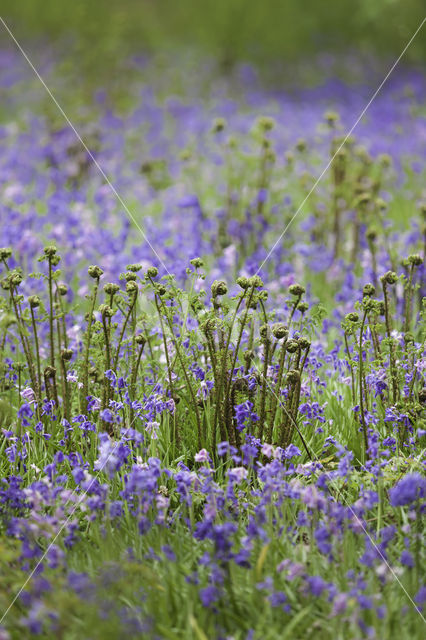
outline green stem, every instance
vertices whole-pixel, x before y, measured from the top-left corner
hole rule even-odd
[[[366,458],[368,458],[368,446],[367,427],[365,419],[364,407],[363,392],[363,351],[362,347],[364,327],[367,316],[368,310],[366,309],[363,315],[360,332],[359,347],[359,381],[360,403],[360,407],[361,419],[363,431],[364,438],[365,452]]]
[[[39,348],[39,344],[38,335],[35,316],[33,307],[30,304],[30,308],[32,323],[33,333],[34,337],[36,358],[37,369],[38,383],[36,392],[38,400],[40,400],[41,396],[42,383],[41,370],[41,365]]]
[[[53,317],[54,313],[53,304],[53,296],[52,263],[50,257],[48,260],[49,269],[48,274],[49,307],[49,333],[50,355],[50,363],[51,367],[55,368],[54,338]]]
[[[395,366],[394,347],[393,343],[393,339],[391,335],[392,330],[390,318],[390,313],[388,293],[386,283],[384,280],[382,284],[383,289],[385,309],[385,323],[387,335],[389,341],[390,367],[390,371],[392,391],[392,400],[394,405],[397,398],[397,382]]]
[[[120,353],[120,350],[124,334],[129,321],[132,314],[133,309],[135,305],[137,297],[137,292],[135,292],[131,301],[130,302],[128,310],[123,324],[120,333],[119,339],[117,345],[116,352],[113,364],[113,370],[115,371],[117,370]]]
[[[99,284],[99,278],[96,278],[93,292],[92,297],[92,302],[89,314],[87,330],[86,337],[86,346],[84,358],[83,375],[83,386],[81,396],[81,412],[85,411],[86,407],[86,398],[88,395],[89,365],[89,361],[91,338],[92,325],[93,321],[93,317],[96,301]]]

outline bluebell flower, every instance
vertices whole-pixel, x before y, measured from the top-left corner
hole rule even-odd
[[[308,583],[310,591],[316,597],[320,596],[327,587],[327,583],[323,579],[321,576],[308,576],[305,581]]]
[[[415,565],[414,559],[412,555],[409,551],[405,550],[401,553],[400,560],[401,564],[410,568],[413,568]]]
[[[404,506],[412,503],[418,499],[426,497],[426,478],[419,473],[411,473],[413,474],[408,474],[397,483],[389,492],[389,496],[390,502],[393,507]]]
[[[217,587],[211,585],[205,588],[201,589],[199,593],[201,601],[204,607],[209,607],[216,602],[219,598],[219,591]]]

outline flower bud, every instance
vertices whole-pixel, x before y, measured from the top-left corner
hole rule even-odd
[[[249,280],[248,278],[244,276],[239,276],[236,281],[237,285],[241,287],[244,291],[245,290],[249,287]]]
[[[139,334],[135,336],[135,342],[139,345],[144,345],[146,342],[146,338],[141,334]]]
[[[10,248],[0,248],[0,260],[6,260],[12,256],[12,249]]]
[[[190,263],[194,268],[199,269],[197,268],[202,268],[204,264],[202,259],[199,257],[197,257],[190,260]]]
[[[423,260],[419,254],[411,254],[408,258],[409,265],[410,264],[414,266],[420,266],[423,262]]]
[[[267,290],[262,290],[257,293],[257,299],[262,301],[266,301],[267,300],[269,295]]]
[[[261,276],[256,275],[249,277],[249,286],[254,288],[258,288],[263,287],[263,282],[260,277]]]
[[[300,379],[300,375],[299,371],[295,369],[291,369],[287,374],[286,378],[288,383],[292,385],[294,385],[298,383]]]
[[[155,267],[152,266],[148,268],[146,273],[147,277],[151,279],[155,278],[158,274],[158,269]]]
[[[392,159],[390,155],[388,154],[381,154],[378,156],[378,160],[382,166],[382,167],[387,168],[391,166],[392,164]]]
[[[68,288],[66,284],[64,283],[59,283],[57,287],[57,290],[60,296],[65,296],[68,292]]]
[[[382,316],[384,316],[386,311],[386,309],[384,301],[378,301],[376,305],[376,309],[378,314]]]
[[[272,333],[277,340],[281,339],[288,336],[288,328],[285,324],[281,323],[274,323],[272,326]]]
[[[137,293],[138,291],[138,287],[137,283],[131,280],[126,283],[126,292],[133,295]]]
[[[300,296],[304,294],[306,290],[305,289],[302,285],[298,284],[294,284],[290,285],[288,290],[291,295]]]
[[[311,345],[311,344],[310,340],[305,337],[301,337],[298,341],[300,349],[308,349]]]
[[[377,239],[377,231],[374,227],[370,227],[367,231],[366,235],[367,239],[373,242],[374,241]]]
[[[18,287],[22,282],[23,278],[21,274],[17,271],[12,271],[9,275],[9,280],[10,284],[14,287]]]
[[[61,356],[64,361],[68,361],[71,360],[73,353],[74,352],[70,349],[63,349],[61,352]]]
[[[227,293],[228,289],[226,283],[223,281],[216,280],[212,283],[211,288],[212,296],[214,297],[224,295]]]
[[[375,307],[375,301],[371,298],[369,296],[365,296],[362,301],[362,305],[364,310],[367,311],[372,311]]]
[[[192,157],[192,153],[190,149],[183,149],[179,154],[179,158],[184,162],[190,161]]]
[[[103,288],[105,293],[113,296],[119,291],[120,287],[115,283],[106,283]]]
[[[365,205],[369,203],[371,199],[371,195],[365,191],[358,196],[356,201],[358,205],[362,205],[361,206]]]
[[[262,116],[257,119],[256,125],[257,123],[258,128],[266,132],[272,130],[275,126],[276,123],[274,119],[270,117],[264,116]]]
[[[299,348],[299,343],[298,341],[294,339],[290,339],[287,343],[286,348],[289,353],[295,353]]]
[[[295,147],[297,151],[301,153],[305,151],[307,147],[306,140],[302,138],[301,138],[297,140]]]
[[[53,367],[49,365],[44,370],[44,376],[46,379],[50,379],[55,377],[56,375],[56,369]]]
[[[221,118],[216,118],[213,122],[212,129],[213,133],[217,133],[222,131],[225,129],[226,125],[227,124],[225,119],[220,117]]]
[[[98,279],[102,276],[103,272],[103,271],[100,267],[96,265],[93,265],[88,267],[88,275],[94,279]]]
[[[56,246],[52,245],[51,245],[44,247],[44,255],[50,259],[54,257],[57,252],[57,250]]]
[[[379,197],[375,199],[375,205],[378,210],[382,211],[386,210],[388,205],[387,205],[386,201]]]
[[[216,323],[215,319],[211,318],[210,318],[204,322],[200,325],[200,328],[203,334],[206,335],[215,330],[216,324]]]
[[[259,331],[261,338],[266,339],[268,339],[270,334],[270,329],[268,325],[267,324],[263,324],[260,328]]]
[[[135,281],[137,278],[136,274],[133,272],[129,271],[124,274],[124,278],[126,281],[127,282]]]
[[[392,285],[396,283],[398,279],[398,277],[396,273],[392,271],[388,271],[382,276],[380,277],[381,281],[387,284]]]
[[[345,316],[345,320],[349,321],[347,322],[355,323],[359,321],[359,317],[358,313],[354,312],[350,312]]]
[[[105,304],[101,304],[99,307],[98,311],[101,313],[102,317],[106,317],[110,318],[114,315],[114,311],[109,305]]]
[[[36,308],[40,306],[41,301],[38,295],[33,295],[28,297],[28,302],[31,308]]]
[[[131,264],[126,266],[127,270],[128,270],[135,273],[141,270],[142,269],[142,265],[140,264]]]
[[[368,283],[364,285],[363,290],[363,296],[366,297],[370,297],[374,295],[375,293],[375,286],[370,283]]]
[[[324,118],[329,125],[330,126],[334,126],[336,122],[338,122],[340,118],[338,113],[334,111],[330,110],[329,110],[324,113]]]
[[[298,309],[301,313],[305,313],[308,310],[309,306],[307,302],[303,301],[301,301],[297,306],[297,311]]]

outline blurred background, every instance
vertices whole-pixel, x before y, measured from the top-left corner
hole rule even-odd
[[[252,62],[267,73],[272,65],[311,59],[320,52],[335,54],[350,52],[374,57],[387,63],[398,56],[424,17],[425,11],[424,0],[275,0],[117,0],[22,0],[12,3],[8,0],[0,0],[1,15],[8,22],[18,38],[38,40],[51,43],[64,42],[79,55],[79,65],[89,73],[99,73],[131,54],[145,52],[156,54],[190,48],[212,57],[225,72],[239,62]],[[425,60],[426,32],[425,27],[410,47],[405,59],[413,64],[420,64]],[[0,43],[5,42],[3,33]]]

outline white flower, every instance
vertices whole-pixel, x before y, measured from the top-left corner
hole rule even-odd
[[[197,454],[195,454],[194,460],[195,458],[195,462],[208,462],[209,460],[209,455],[206,449],[202,448]]]
[[[274,453],[274,449],[273,445],[266,443],[265,442],[262,446],[261,450],[262,454],[266,456],[267,458],[271,458],[272,457]]]
[[[151,421],[153,422],[148,422],[145,428],[145,432],[146,431],[150,434],[152,439],[156,439],[158,438],[158,434],[157,432],[160,425],[160,423],[155,421]]]
[[[30,404],[34,402],[35,402],[35,394],[32,388],[28,387],[21,391],[21,396]]]

